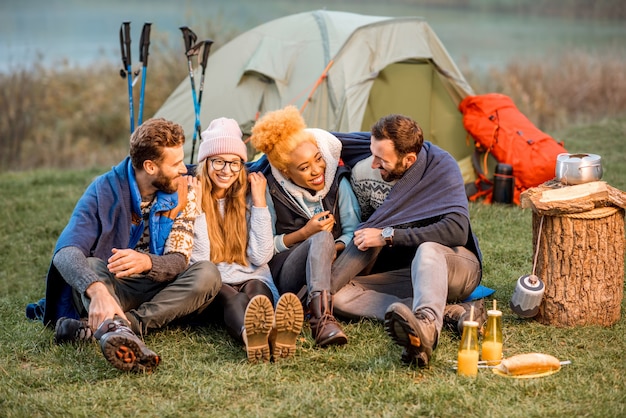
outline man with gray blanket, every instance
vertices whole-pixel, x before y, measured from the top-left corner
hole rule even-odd
[[[468,318],[470,304],[463,301],[472,299],[472,293],[479,285],[482,274],[481,252],[470,226],[468,204],[460,169],[452,156],[440,148],[424,140],[422,130],[413,119],[399,115],[390,115],[381,119],[373,126],[369,146],[372,155],[354,164],[351,183],[362,209],[363,219],[344,255],[333,267],[334,309],[337,315],[349,318],[369,317],[384,321],[386,331],[395,342],[404,347],[402,362],[427,367],[445,321],[457,332],[462,329],[462,321]],[[481,299],[475,303],[475,320],[485,316],[483,304]],[[342,138],[346,152],[350,152],[349,141],[359,141],[357,133],[351,138]],[[350,166],[362,156],[344,155],[344,159]]]

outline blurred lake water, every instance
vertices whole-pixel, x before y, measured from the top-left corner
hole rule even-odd
[[[382,16],[422,16],[429,22],[457,64],[477,70],[503,66],[512,59],[540,59],[560,51],[577,48],[589,51],[611,50],[616,54],[626,55],[626,26],[623,22],[581,21],[553,18],[532,17],[412,6],[401,0],[336,0],[332,1],[308,0],[87,0],[1,0],[0,5],[0,73],[32,65],[37,62],[50,67],[65,61],[70,65],[87,66],[100,61],[120,63],[119,29],[122,22],[131,21],[133,65],[138,62],[139,38],[143,22],[152,22],[152,37],[158,36],[172,45],[183,44],[179,26],[190,26],[201,39],[207,36],[203,30],[210,22],[219,22],[220,27],[241,32],[271,20],[294,13],[319,9],[335,10]]]

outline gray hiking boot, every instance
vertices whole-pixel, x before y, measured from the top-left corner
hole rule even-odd
[[[79,320],[66,317],[61,317],[56,321],[54,340],[56,344],[91,341],[93,338],[93,333],[90,327],[89,327],[86,319]]]
[[[133,332],[125,321],[119,318],[105,320],[94,334],[94,337],[99,341],[101,349],[105,358],[116,368],[120,370],[127,371],[151,373],[156,368],[160,361],[159,356],[147,347]]]
[[[397,302],[390,305],[385,314],[384,326],[387,333],[396,344],[404,347],[401,359],[406,364],[417,364],[419,368],[428,366],[433,350],[436,348],[438,340],[438,333],[434,321],[428,318],[423,311],[418,311],[414,313],[403,303]]]
[[[472,304],[474,305],[474,311],[473,320],[479,323],[478,329],[479,335],[482,335],[487,319],[487,313],[484,307],[484,299],[480,299],[475,301],[452,304],[447,304],[445,308],[443,322],[445,327],[453,331],[460,337],[463,331],[463,322],[468,321]]]

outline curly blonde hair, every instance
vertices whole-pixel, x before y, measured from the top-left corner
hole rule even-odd
[[[256,122],[252,129],[252,134],[250,139],[255,148],[264,153],[265,153],[270,163],[280,171],[286,170],[290,162],[289,154],[303,142],[311,142],[317,146],[316,140],[313,134],[306,130],[306,124],[298,109],[294,106],[290,105],[282,109],[268,112]]]

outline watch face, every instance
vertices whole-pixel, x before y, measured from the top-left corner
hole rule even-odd
[[[391,227],[386,227],[382,230],[382,234],[383,238],[389,238],[391,237],[393,232],[393,228]]]

